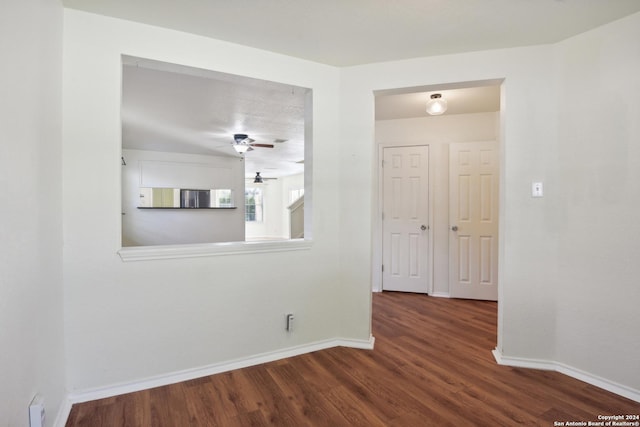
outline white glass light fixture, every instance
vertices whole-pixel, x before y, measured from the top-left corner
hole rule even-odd
[[[233,147],[237,153],[242,154],[243,154],[250,148],[247,144],[240,142],[241,143],[237,143],[233,144]]]
[[[234,138],[235,144],[234,142],[233,147],[237,153],[242,154],[243,154],[248,151],[250,147],[249,143],[253,141],[248,138],[248,135],[244,134],[234,134]]]
[[[427,103],[426,108],[426,112],[431,115],[440,115],[444,113],[447,109],[447,101],[443,98],[441,94],[433,94],[429,97],[431,98]]]

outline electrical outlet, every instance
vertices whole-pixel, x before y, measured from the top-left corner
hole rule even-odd
[[[36,395],[31,402],[29,406],[29,427],[45,427],[45,414],[44,399],[40,395]]]
[[[291,313],[286,315],[286,330],[290,332],[293,331],[293,325],[294,315]]]

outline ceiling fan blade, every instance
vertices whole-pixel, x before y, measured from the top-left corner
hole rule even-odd
[[[270,148],[274,148],[274,145],[272,144],[259,144],[261,143],[256,144],[252,143],[253,144],[249,144],[253,147]]]

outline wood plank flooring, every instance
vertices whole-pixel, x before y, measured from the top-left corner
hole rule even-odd
[[[74,405],[66,427],[139,426],[143,427],[230,426],[409,426],[554,426],[554,422],[597,421],[598,415],[640,414],[640,404],[555,372],[521,369],[496,365],[491,352],[496,344],[496,303],[435,298],[415,294],[384,293],[373,296],[373,331],[376,341],[374,351],[343,348],[335,348],[172,385],[90,402]]]

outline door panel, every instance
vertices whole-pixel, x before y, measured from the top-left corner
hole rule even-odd
[[[449,285],[451,297],[490,300],[497,300],[498,234],[498,186],[499,182],[498,167],[499,152],[497,142],[479,142],[477,143],[456,143],[450,145],[450,207],[449,211],[450,237],[450,270]]]
[[[383,150],[383,290],[390,290],[410,292],[427,293],[429,285],[429,235],[428,228],[429,220],[428,213],[429,209],[428,176],[429,153],[427,145],[414,147],[390,147]]]

